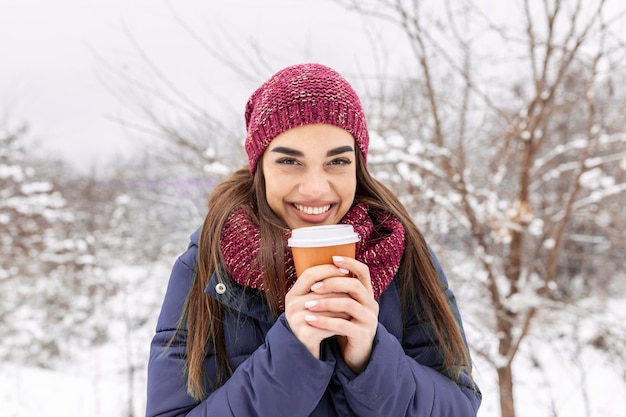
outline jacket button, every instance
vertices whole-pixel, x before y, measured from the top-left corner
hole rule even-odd
[[[224,294],[226,291],[226,287],[223,283],[219,283],[215,286],[215,290],[217,294]]]

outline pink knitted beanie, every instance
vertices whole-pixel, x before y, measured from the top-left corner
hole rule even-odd
[[[350,132],[355,139],[357,145],[366,161],[369,139],[366,121],[359,98],[348,82],[339,74],[331,68],[318,64],[300,64],[285,68],[274,75],[257,89],[248,100],[245,113],[247,135],[245,143],[245,149],[248,156],[250,171],[254,174],[259,159],[271,140],[286,130],[306,124],[325,123],[340,127]]]

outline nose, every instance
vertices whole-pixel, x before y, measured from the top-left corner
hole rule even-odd
[[[325,172],[320,169],[309,169],[304,175],[299,185],[299,193],[303,196],[310,198],[318,198],[327,195],[330,189],[329,181]]]

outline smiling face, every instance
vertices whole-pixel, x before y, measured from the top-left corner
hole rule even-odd
[[[356,190],[356,173],[355,140],[349,132],[341,128],[327,124],[308,124],[285,131],[272,140],[263,155],[262,160],[267,202],[273,211],[286,222],[290,228],[302,227],[325,224],[337,224],[352,206]]]

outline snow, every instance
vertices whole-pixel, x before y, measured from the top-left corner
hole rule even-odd
[[[124,312],[132,317],[135,312],[148,308],[153,310],[154,321],[140,327],[128,329],[125,323],[115,319],[111,324],[117,336],[114,340],[98,348],[74,346],[71,360],[53,369],[45,369],[0,363],[0,399],[3,417],[64,417],[73,416],[90,417],[129,416],[128,409],[131,405],[135,416],[143,416],[145,408],[145,366],[148,356],[149,342],[158,311],[158,300],[162,296],[168,275],[167,261],[156,267],[119,267],[113,272],[114,277],[127,279],[127,293],[115,302],[117,314]],[[612,358],[596,347],[602,343],[620,343],[606,337],[605,328],[610,327],[619,334],[620,328],[626,335],[626,304],[623,299],[607,300],[604,304],[591,298],[577,314],[572,314],[572,308],[553,309],[541,325],[532,329],[530,337],[523,345],[514,363],[515,393],[518,417],[558,416],[579,417],[599,416],[608,417],[622,417],[626,406],[626,383],[623,363],[619,366],[619,358]],[[493,354],[488,361],[474,350],[475,376],[484,397],[479,417],[498,417],[499,411],[495,367],[506,363],[506,358]],[[464,291],[457,292],[464,319],[468,339],[478,347],[489,340],[482,328],[473,306],[464,303]],[[513,302],[520,308],[539,305],[536,298],[521,295]],[[137,371],[133,378],[129,378],[128,369],[130,363]],[[148,276],[156,277],[148,285],[143,278]],[[465,264],[457,268],[466,272],[470,266]],[[593,310],[592,316],[583,312]],[[122,336],[130,330],[129,337]]]
[[[52,191],[53,187],[52,184],[46,181],[42,181],[38,182],[34,182],[21,185],[21,189],[22,193],[26,194],[41,193],[46,193]]]
[[[5,179],[12,178],[16,182],[21,182],[24,178],[24,174],[21,166],[17,165],[12,165],[0,164],[0,179]]]
[[[580,184],[585,188],[591,190],[601,189],[610,190],[616,185],[616,181],[614,177],[609,175],[605,175],[601,168],[593,168],[581,174],[580,179]]]
[[[533,218],[528,227],[528,231],[531,235],[539,237],[543,234],[545,222],[542,219],[538,218]]]
[[[626,382],[623,359],[608,357],[588,342],[602,334],[603,329],[597,323],[606,319],[617,329],[621,328],[626,332],[623,324],[626,319],[626,303],[622,300],[611,300],[603,311],[590,316],[582,316],[574,320],[562,311],[555,311],[548,338],[541,334],[544,330],[536,329],[528,343],[523,344],[520,352],[513,365],[515,376],[514,389],[517,417],[544,417],[557,416],[580,417],[600,416],[607,417],[623,417],[626,409]],[[489,361],[474,352],[475,376],[483,394],[483,402],[479,413],[480,417],[499,417],[499,403],[495,367],[506,364],[506,358],[493,354]],[[484,337],[485,333],[475,333],[473,326],[466,325],[469,340]]]
[[[126,413],[128,400],[127,383],[124,377],[115,372],[106,369],[106,364],[101,360],[104,355],[99,352],[93,352],[90,357],[83,358],[83,362],[73,364],[77,369],[66,371],[56,371],[30,367],[20,367],[9,364],[1,365],[2,378],[0,382],[0,399],[3,417],[40,417],[44,415],[49,417],[72,416],[92,417],[129,415]],[[135,409],[135,416],[145,415],[145,395],[142,389],[137,389],[133,396],[138,403]]]
[[[176,179],[170,171],[165,175],[138,175],[132,179],[144,194],[159,188],[152,201],[138,206],[138,192],[115,194],[110,201],[95,201],[83,210],[100,227],[79,236],[81,212],[72,213],[72,189],[56,190],[57,179],[21,164],[28,154],[0,145],[0,250],[25,244],[19,268],[8,255],[1,259],[0,278],[9,296],[0,297],[1,355],[10,359],[0,360],[0,414],[4,417],[55,416],[142,416],[145,408],[145,372],[149,346],[175,251],[184,249],[187,241],[177,244],[171,235],[171,225],[200,214],[204,210],[182,200],[202,186],[195,177]],[[475,377],[484,395],[480,417],[499,417],[497,369],[507,365],[509,357],[497,352],[498,340],[506,335],[497,332],[485,289],[493,276],[505,310],[523,315],[537,309],[527,336],[513,362],[517,416],[622,417],[626,412],[626,359],[623,349],[626,337],[625,283],[619,291],[599,291],[594,297],[567,305],[557,298],[562,283],[552,280],[547,283],[556,298],[537,297],[543,258],[540,253],[533,269],[526,264],[516,289],[503,273],[504,256],[513,231],[528,231],[526,242],[538,242],[528,256],[556,248],[556,239],[544,237],[565,212],[559,197],[542,200],[545,211],[517,202],[509,174],[518,168],[501,163],[494,172],[468,163],[496,163],[490,149],[480,149],[479,155],[451,174],[439,164],[443,158],[456,167],[460,154],[428,141],[428,128],[418,126],[413,130],[387,131],[384,137],[371,131],[369,165],[382,167],[375,177],[389,183],[404,185],[411,191],[400,196],[403,203],[425,204],[415,215],[435,226],[439,238],[455,244],[467,235],[458,233],[457,225],[469,231],[472,225],[462,211],[470,209],[484,231],[484,247],[474,244],[474,258],[447,259],[446,271],[459,302],[475,363]],[[626,170],[623,147],[618,151],[592,153],[584,162],[585,171],[580,177],[581,192],[572,209],[586,208],[594,219],[581,225],[613,225],[615,212],[594,210],[610,198],[626,191],[619,168]],[[563,139],[563,143],[545,147],[532,163],[530,192],[534,198],[556,179],[564,186],[581,171],[582,156],[593,142],[584,131]],[[224,175],[231,170],[220,158],[216,148],[208,147],[202,165],[206,174]],[[521,119],[517,131],[523,140],[550,138],[554,130],[543,131]],[[582,231],[567,238],[601,251],[607,238]],[[604,134],[602,125],[596,124],[590,129],[604,149],[626,138],[626,134]],[[21,268],[33,267],[33,258],[56,264],[51,274]],[[14,236],[3,231],[19,223],[25,233]],[[469,141],[466,155],[473,155],[479,141]],[[47,351],[46,342],[63,352],[57,356]],[[519,116],[526,118],[530,109],[522,102]],[[579,284],[582,279],[576,272],[568,279]],[[600,273],[590,285],[604,285]],[[513,338],[523,333],[517,325]],[[0,129],[0,138],[12,135]],[[551,98],[547,89],[540,97]],[[571,286],[584,292],[582,284]],[[36,221],[48,223],[40,229]],[[165,194],[173,188],[178,194]]]

